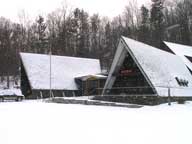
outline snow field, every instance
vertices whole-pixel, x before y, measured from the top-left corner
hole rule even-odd
[[[192,103],[188,103],[184,105],[173,104],[172,106],[164,105],[149,107],[145,107],[138,109],[133,109],[113,107],[91,106],[58,104],[46,103],[39,101],[22,101],[24,102],[0,103],[0,143],[3,144],[82,144],[148,144],[191,144],[192,142],[191,136],[192,130],[192,114],[191,116],[192,108]]]

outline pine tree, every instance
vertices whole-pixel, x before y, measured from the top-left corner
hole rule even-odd
[[[89,55],[89,50],[90,52],[89,45],[89,28],[88,17],[88,13],[87,13],[83,10],[80,11],[79,20],[79,29],[80,31],[78,39],[79,42],[78,49],[79,50],[78,53],[79,56],[84,56],[88,57]]]
[[[186,0],[179,2],[177,5],[176,10],[178,22],[180,25],[181,43],[182,42],[183,44],[190,45],[190,34],[191,36],[190,31],[190,26],[189,21],[191,20],[189,20],[192,15],[192,11],[191,8],[192,4],[191,0]]]
[[[150,33],[149,18],[149,10],[143,5],[141,8],[141,23],[139,27],[139,32],[138,39],[143,42],[147,43],[151,42],[149,41],[150,37],[149,39]]]
[[[47,51],[46,35],[45,31],[47,26],[46,25],[44,21],[44,18],[41,16],[39,16],[36,22],[37,22],[37,33],[38,37],[37,41],[37,45],[38,49],[37,47],[38,51],[36,52],[41,53],[45,53],[45,51]]]
[[[100,20],[99,15],[95,14],[91,17],[91,34],[90,38],[91,44],[91,52],[93,53],[94,57],[97,57],[97,53],[99,50],[99,34],[100,24]]]
[[[152,35],[151,40],[152,38],[152,44],[155,46],[160,48],[160,45],[163,38],[163,30],[164,22],[163,7],[164,9],[163,5],[164,1],[162,0],[152,0],[151,16],[150,21],[151,25]]]
[[[113,45],[113,41],[112,34],[111,24],[109,22],[105,25],[104,30],[104,45],[103,43],[104,47],[104,50],[102,52],[103,55],[99,58],[102,60],[102,65],[104,69],[108,69],[106,68],[109,67],[109,63],[111,63],[110,59],[111,59],[114,53]]]

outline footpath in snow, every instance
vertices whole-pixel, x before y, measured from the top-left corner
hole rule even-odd
[[[143,106],[135,104],[121,103],[113,102],[103,101],[97,100],[93,100],[92,97],[88,97],[86,96],[84,97],[61,97],[49,99],[46,100],[46,102],[55,103],[70,104],[79,104],[86,105],[101,106],[108,106],[119,107],[134,108],[140,108]]]

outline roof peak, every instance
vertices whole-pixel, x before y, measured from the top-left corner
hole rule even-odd
[[[100,59],[93,58],[89,58],[79,57],[69,56],[55,55],[50,55],[53,57],[63,57],[68,58],[81,59],[94,60],[98,60]],[[30,53],[20,52],[20,55],[28,55],[41,56],[51,56],[48,54],[44,54],[34,53]]]

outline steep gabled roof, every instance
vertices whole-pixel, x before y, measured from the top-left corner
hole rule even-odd
[[[74,78],[86,75],[96,74],[101,73],[100,62],[99,60],[95,59],[80,58],[63,56],[58,56],[52,55],[51,58],[51,64],[52,70],[51,74],[52,80],[51,79],[52,85],[52,89],[63,90],[77,90],[77,87],[75,83]],[[29,80],[31,85],[32,89],[49,89],[50,87],[50,57],[49,55],[39,54],[25,53],[21,53],[20,56]]]
[[[183,61],[192,72],[192,62],[187,58],[192,57],[192,46],[188,46],[180,44],[173,43],[169,42],[165,42],[164,40],[164,42],[167,46],[172,51],[182,59]]]
[[[168,89],[165,87],[172,87],[171,92],[172,96],[183,96],[192,95],[192,77],[190,73],[185,65],[181,59],[177,56],[161,50],[145,44],[125,37],[122,37],[121,39],[115,55],[113,63],[107,80],[105,85],[105,89],[109,89],[111,88],[115,78],[113,76],[114,70],[122,64],[122,60],[127,52],[131,55],[134,60],[145,77],[150,85],[155,89],[158,95],[163,96],[167,96],[168,94]],[[176,77],[187,80],[189,83],[187,88],[181,87],[179,85],[176,79],[175,80]]]

